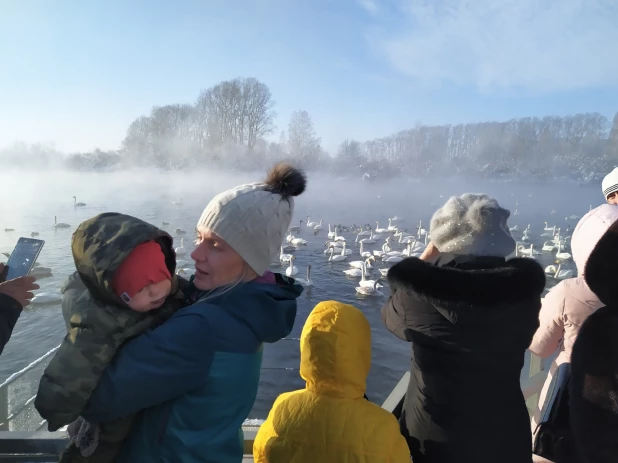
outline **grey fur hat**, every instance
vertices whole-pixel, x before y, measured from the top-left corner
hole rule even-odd
[[[458,255],[464,255],[506,257],[514,251],[516,244],[507,226],[507,220],[510,215],[510,211],[501,207],[495,199],[483,194],[465,194],[459,197],[452,197],[433,215],[430,225],[430,239],[441,253],[448,253]]]

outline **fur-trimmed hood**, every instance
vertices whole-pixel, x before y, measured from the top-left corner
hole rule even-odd
[[[413,292],[421,298],[433,304],[444,305],[458,304],[487,306],[504,303],[518,303],[540,298],[545,286],[545,275],[541,266],[534,259],[522,258],[515,258],[492,265],[470,262],[460,264],[456,267],[446,266],[439,267],[411,256],[396,264],[389,270],[387,278],[393,289],[404,288]]]

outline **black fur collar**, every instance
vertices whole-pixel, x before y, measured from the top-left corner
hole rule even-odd
[[[429,301],[485,305],[501,302],[521,302],[539,297],[543,292],[545,284],[545,275],[541,266],[534,259],[524,258],[514,258],[496,266],[484,265],[482,269],[477,266],[464,264],[458,267],[438,267],[414,257],[407,258],[393,266],[389,271],[387,277],[393,289],[402,288],[412,291],[423,298]]]

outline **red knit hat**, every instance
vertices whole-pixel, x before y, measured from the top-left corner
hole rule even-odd
[[[119,296],[124,302],[128,303],[137,293],[150,284],[155,284],[167,279],[171,279],[171,275],[165,263],[165,256],[162,251],[160,245],[154,241],[149,241],[136,247],[122,263],[116,271],[113,278],[112,284],[115,294]]]

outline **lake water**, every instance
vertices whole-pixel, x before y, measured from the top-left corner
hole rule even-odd
[[[298,314],[294,328],[288,339],[266,346],[259,394],[251,418],[264,418],[278,393],[305,386],[298,373],[299,357],[298,338],[308,313],[320,300],[335,299],[356,305],[365,313],[372,327],[373,362],[368,381],[368,396],[380,404],[409,366],[410,346],[391,335],[382,325],[379,312],[388,295],[388,287],[383,297],[361,297],[354,290],[359,278],[347,278],[342,271],[349,268],[347,262],[329,263],[323,252],[328,223],[350,225],[380,222],[380,227],[387,227],[387,217],[399,216],[398,224],[412,233],[420,220],[426,228],[431,215],[450,195],[468,192],[484,192],[497,197],[501,204],[517,214],[510,217],[509,226],[518,225],[521,231],[531,223],[531,242],[541,246],[545,238],[540,236],[546,221],[563,229],[578,222],[571,215],[581,216],[604,201],[599,188],[583,188],[572,185],[521,185],[445,180],[441,182],[398,179],[388,184],[347,181],[321,175],[309,175],[307,192],[296,199],[295,222],[310,215],[313,222],[323,220],[324,230],[316,236],[306,229],[298,235],[309,242],[295,252],[299,276],[305,277],[306,265],[311,264],[314,287],[306,290],[298,301]],[[53,276],[39,280],[41,291],[58,291],[63,281],[74,269],[70,248],[71,233],[80,222],[104,211],[115,211],[134,215],[159,226],[165,221],[171,225],[163,227],[173,235],[176,228],[187,230],[184,246],[190,253],[196,223],[203,208],[214,194],[239,183],[262,180],[263,174],[233,174],[217,172],[163,173],[143,169],[120,173],[81,173],[51,172],[33,175],[22,172],[2,172],[0,176],[4,194],[0,219],[0,252],[10,252],[20,236],[28,236],[35,230],[46,243],[38,261],[41,265],[53,268]],[[64,327],[59,304],[27,307],[18,322],[11,340],[2,354],[0,365],[0,381],[58,345],[64,336]],[[53,229],[54,216],[72,226],[67,229]],[[538,259],[544,266],[554,261],[552,253],[543,253]],[[74,195],[87,206],[75,208],[72,199]],[[343,233],[351,244],[355,237],[349,233]],[[357,247],[351,246],[356,257],[348,260],[358,260]],[[377,249],[381,244],[367,246],[366,250]],[[271,270],[284,272],[282,267],[275,266]],[[557,282],[548,277],[548,287]],[[378,270],[373,270],[372,278],[379,276]],[[4,232],[5,228],[14,228],[14,232]],[[571,261],[565,268],[575,268]],[[181,199],[181,206],[172,205]]]

